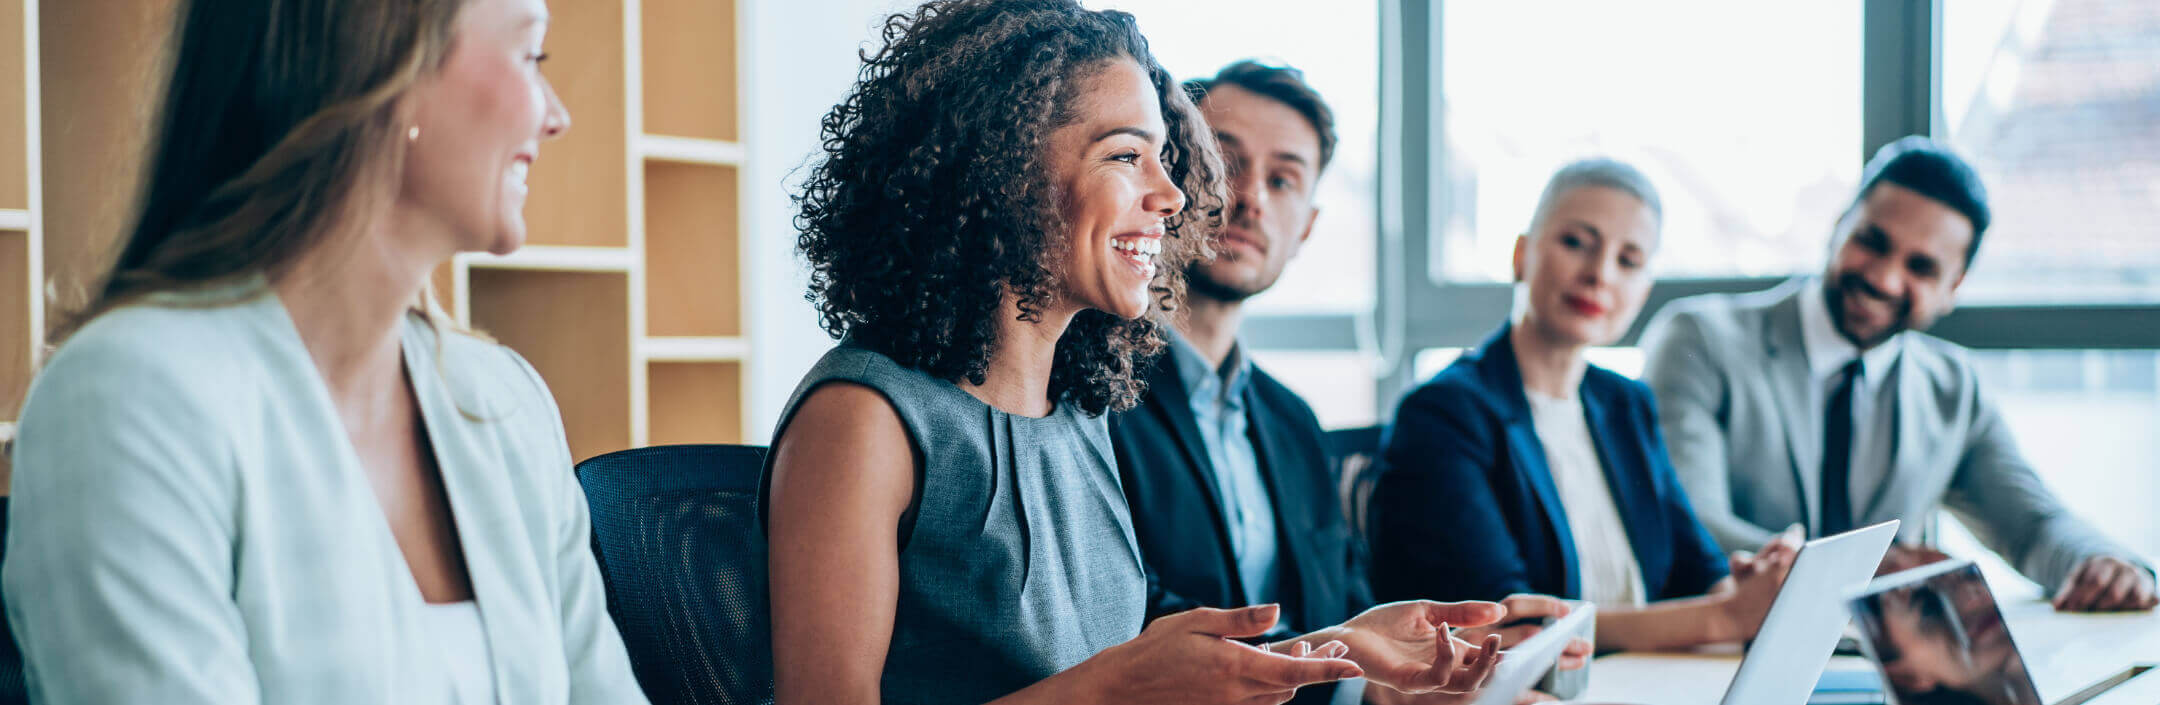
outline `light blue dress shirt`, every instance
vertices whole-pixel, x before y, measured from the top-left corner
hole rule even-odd
[[[1248,604],[1276,603],[1280,592],[1277,524],[1269,492],[1259,468],[1257,453],[1250,436],[1245,394],[1253,371],[1240,346],[1234,346],[1220,368],[1210,365],[1194,346],[1173,332],[1169,335],[1173,354],[1210,464],[1231,544]],[[1316,625],[1294,625],[1308,630]]]
[[[1250,436],[1246,394],[1254,370],[1241,345],[1233,345],[1221,368],[1212,367],[1194,346],[1172,330],[1167,337],[1212,469],[1217,492],[1224,508],[1225,532],[1229,535],[1248,605],[1278,602],[1281,582],[1277,526],[1270,493],[1258,466],[1258,455]],[[1333,702],[1337,705],[1360,704],[1366,685],[1363,679],[1351,679],[1338,686]],[[1298,630],[1311,630],[1333,625],[1286,625]],[[1278,623],[1276,630],[1284,631],[1286,626]]]

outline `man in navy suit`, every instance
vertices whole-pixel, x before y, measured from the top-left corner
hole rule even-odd
[[[1313,189],[1336,144],[1331,110],[1296,70],[1244,61],[1186,85],[1219,138],[1233,191],[1225,228],[1214,245],[1218,257],[1187,270],[1189,290],[1169,336],[1171,350],[1155,363],[1142,404],[1109,420],[1118,463],[1150,581],[1149,619],[1191,608],[1280,603],[1279,633],[1296,634],[1343,623],[1373,605],[1353,533],[1340,510],[1335,473],[1315,413],[1296,394],[1253,364],[1235,337],[1244,301],[1273,285],[1310,235],[1317,215]],[[1305,688],[1295,703],[1423,702],[1360,684]],[[1511,618],[1535,617],[1565,609],[1549,598],[1526,597],[1506,602]]]

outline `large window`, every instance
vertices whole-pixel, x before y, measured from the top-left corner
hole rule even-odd
[[[1429,260],[1411,265],[1396,337],[1410,351],[1376,397],[1384,399],[1434,372],[1483,335],[1507,309],[1507,249],[1525,224],[1543,176],[1575,155],[1605,153],[1635,162],[1659,183],[1669,211],[1651,310],[1675,296],[1767,289],[1788,273],[1813,271],[1871,148],[1907,133],[1931,133],[1961,151],[1983,173],[1996,216],[1956,312],[1929,331],[1964,345],[2029,461],[2069,510],[2144,556],[2160,552],[2160,523],[2149,510],[2160,493],[2150,468],[2160,444],[2160,175],[2160,3],[2101,0],[1939,0],[1935,2],[1705,3],[1686,0],[1591,5],[1568,2],[1448,3],[1384,0],[1406,20],[1399,36],[1403,81],[1383,86],[1406,97],[1400,130],[1415,147],[1400,171],[1383,171],[1383,194],[1399,183],[1407,218],[1402,247]],[[1631,375],[1640,371],[1641,353],[1625,342],[1592,354],[1593,361]],[[1977,555],[1969,535],[1949,520],[1944,543],[1960,554]],[[1417,199],[1438,200],[1420,222]],[[1415,139],[1422,123],[1434,126],[1429,139]]]
[[[1997,216],[1957,311],[1930,332],[2032,370],[2050,349],[2151,357],[2160,340],[2160,158],[2160,3],[2102,0],[1738,3],[1715,0],[1442,2],[1382,0],[1316,6],[1304,0],[1090,0],[1136,13],[1162,62],[1181,77],[1201,76],[1236,58],[1272,58],[1302,68],[1340,114],[1343,149],[1319,189],[1322,212],[1313,242],[1274,289],[1256,301],[1244,333],[1260,358],[1311,400],[1331,427],[1383,421],[1400,393],[1497,326],[1509,309],[1508,256],[1550,171],[1573,158],[1606,154],[1637,164],[1660,186],[1667,212],[1657,287],[1644,317],[1677,296],[1763,289],[1820,267],[1829,237],[1872,148],[1904,134],[1931,132],[1969,156],[1990,186]],[[1601,363],[1625,370],[1641,364],[1631,338],[1600,354]],[[2035,420],[2054,415],[2023,415],[2019,435],[2058,437]],[[1991,362],[2005,394],[2027,394],[2001,371],[2013,367]],[[2019,405],[2048,410],[2048,391]]]
[[[2090,522],[2113,539],[2146,557],[2160,556],[2160,518],[2151,509],[2160,496],[2160,476],[2149,469],[2160,454],[2160,355],[2150,350],[2057,350],[1980,350],[1971,355],[1986,388],[2003,413],[2023,452],[2059,500],[2074,514]],[[1945,547],[1960,556],[1986,556],[1976,541],[1946,513],[1943,524]],[[2024,584],[2001,560],[1990,557],[1982,561],[1996,585]]]
[[[1617,157],[1642,169],[1660,190],[1666,214],[1661,247],[1653,264],[1665,276],[1777,276],[1812,269],[1819,263],[1834,221],[1849,201],[1859,171],[1861,26],[1857,2],[1734,3],[1727,0],[1572,1],[1446,3],[1440,20],[1440,126],[1445,140],[1438,173],[1446,209],[1432,257],[1438,279],[1496,283],[1508,280],[1513,242],[1525,229],[1546,178],[1565,162],[1588,156]]]
[[[2107,0],[1960,0],[1942,3],[1941,127],[1953,144],[1974,161],[1991,191],[1995,220],[1968,283],[1967,299],[1978,302],[2027,303],[2160,300],[2160,148],[2160,3]]]

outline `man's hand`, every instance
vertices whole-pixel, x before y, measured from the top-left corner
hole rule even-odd
[[[2114,556],[2092,556],[2081,562],[2070,574],[2052,602],[2057,610],[2071,612],[2150,610],[2160,601],[2156,596],[2154,575],[2144,568]]]

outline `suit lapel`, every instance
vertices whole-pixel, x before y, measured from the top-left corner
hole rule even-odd
[[[503,577],[529,571],[532,565],[519,566],[514,554],[501,551],[500,547],[517,545],[521,538],[514,533],[522,524],[501,511],[516,504],[514,498],[498,494],[513,484],[499,475],[511,465],[488,427],[460,412],[460,408],[489,409],[482,399],[461,406],[458,393],[471,387],[454,387],[441,375],[422,371],[439,369],[432,343],[409,331],[400,340],[409,369],[417,370],[409,377],[454,522],[475,599],[482,614],[484,638],[489,643],[490,662],[503,702],[513,702],[530,695],[518,695],[530,682],[515,664],[516,645],[533,643],[535,636],[509,616],[547,613],[540,605],[526,604],[534,596],[520,595]],[[540,468],[542,472],[572,473],[570,466]]]
[[[1521,375],[1509,341],[1510,326],[1505,326],[1481,348],[1479,366],[1492,391],[1498,395],[1499,407],[1505,414],[1503,421],[1514,471],[1532,490],[1558,544],[1564,575],[1564,597],[1580,597],[1578,564],[1570,525],[1565,515],[1541,442],[1536,433]]]
[[[1248,367],[1246,374],[1255,376],[1247,382],[1243,393],[1248,421],[1248,436],[1254,444],[1260,473],[1268,487],[1271,507],[1274,513],[1278,539],[1277,562],[1285,588],[1294,581],[1299,588],[1299,603],[1307,614],[1302,615],[1298,628],[1317,629],[1312,613],[1316,590],[1313,578],[1304,571],[1309,528],[1291,520],[1304,515],[1286,504],[1289,498],[1297,495],[1289,476],[1306,469],[1293,466],[1295,459],[1283,446],[1285,441],[1277,431],[1287,427],[1260,398],[1257,367]]]
[[[1662,516],[1656,511],[1654,498],[1648,494],[1652,483],[1635,455],[1620,452],[1627,446],[1614,437],[1606,410],[1622,400],[1604,398],[1592,392],[1586,383],[1582,392],[1586,418],[1608,487],[1642,571],[1648,598],[1659,594],[1663,583],[1663,573],[1652,573],[1645,558],[1645,550],[1664,550],[1667,542],[1657,539],[1664,525]]]
[[[1169,352],[1158,358],[1149,391],[1155,402],[1152,411],[1171,431],[1202,496],[1206,498],[1220,554],[1228,568],[1226,574],[1233,596],[1246,594],[1238,564],[1228,533],[1226,506],[1227,498],[1221,496],[1216,474],[1194,419],[1189,395]]]
[[[1872,521],[1874,517],[1897,518],[1895,508],[1890,508],[1886,517],[1884,504],[1890,497],[1905,496],[1905,485],[1918,481],[1929,449],[1925,447],[1930,436],[1920,427],[1924,413],[1916,407],[1928,399],[1925,378],[1910,360],[1913,351],[1909,348],[1899,355],[1893,366],[1893,378],[1886,383],[1894,385],[1895,398],[1888,408],[1895,416],[1892,426],[1895,430],[1890,461],[1887,467],[1855,468],[1854,488],[1870,498],[1855,516],[1859,520]]]
[[[1820,496],[1821,453],[1820,404],[1817,400],[1801,331],[1800,296],[1810,295],[1817,288],[1803,285],[1791,296],[1772,307],[1768,312],[1766,350],[1768,381],[1778,399],[1780,416],[1784,426],[1792,473],[1799,491],[1800,512],[1810,527],[1818,527],[1820,523],[1818,502],[1813,499]]]

